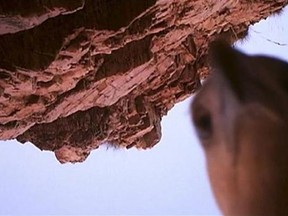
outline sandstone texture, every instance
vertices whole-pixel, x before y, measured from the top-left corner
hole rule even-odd
[[[125,0],[36,0],[23,1],[14,0],[0,0],[0,140],[16,139],[23,143],[29,141],[42,150],[53,151],[60,163],[84,161],[92,150],[105,143],[126,148],[134,147],[144,149],[153,147],[161,139],[161,117],[177,103],[190,96],[201,86],[200,81],[208,75],[207,58],[207,46],[210,40],[221,37],[231,43],[245,36],[249,25],[263,19],[287,5],[287,0],[260,1],[238,0]]]

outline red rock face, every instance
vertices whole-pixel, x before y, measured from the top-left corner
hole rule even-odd
[[[25,4],[15,0],[8,0],[0,5],[0,139],[5,140],[15,138],[22,143],[30,141],[40,149],[54,151],[59,162],[79,162],[85,160],[91,150],[98,148],[103,143],[108,142],[115,146],[145,148],[152,148],[161,138],[161,117],[178,102],[190,96],[200,85],[199,79],[207,76],[206,55],[208,42],[217,37],[221,37],[232,42],[244,36],[249,25],[279,10],[286,4],[288,0],[268,1],[232,1],[226,0],[212,1],[130,0],[92,0],[50,1],[46,3],[32,0]]]

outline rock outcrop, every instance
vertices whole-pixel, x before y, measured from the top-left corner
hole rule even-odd
[[[249,25],[258,21],[279,10],[288,3],[287,0],[268,1],[197,0],[193,1],[155,0],[77,0],[40,1],[34,0],[26,1],[11,0],[1,1],[0,10],[0,139],[5,140],[14,138],[23,143],[29,141],[42,150],[54,151],[57,158],[61,163],[84,161],[91,151],[106,142],[128,148],[135,147],[144,149],[153,147],[161,139],[161,117],[178,102],[190,96],[200,85],[200,79],[205,78],[208,73],[206,58],[208,42],[218,37],[233,42],[245,36]]]

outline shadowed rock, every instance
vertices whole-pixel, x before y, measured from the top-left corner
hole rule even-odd
[[[1,1],[0,13],[0,139],[5,140],[15,138],[21,142],[30,141],[40,149],[54,151],[61,162],[72,162],[83,161],[92,150],[107,142],[123,147],[152,148],[161,138],[161,117],[177,103],[190,96],[200,85],[199,79],[208,75],[206,61],[207,43],[216,37],[222,37],[231,43],[245,35],[249,25],[281,9],[288,2],[284,0],[274,1],[213,1],[125,0],[40,1],[29,1],[29,5],[24,5],[15,0]]]

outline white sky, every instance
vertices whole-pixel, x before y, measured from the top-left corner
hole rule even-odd
[[[216,206],[211,192],[207,178],[203,153],[197,141],[190,122],[189,109],[191,98],[177,105],[162,119],[162,141],[151,150],[141,151],[133,149],[127,150],[120,150],[101,148],[92,152],[87,160],[83,163],[74,165],[70,164],[60,165],[52,152],[42,152],[30,144],[21,145],[15,141],[0,142],[0,214],[93,214],[97,215],[120,214],[125,215],[130,214],[147,215],[151,214],[164,215],[220,215],[219,211]],[[236,47],[248,53],[264,53],[288,60],[288,6],[282,16],[275,16],[255,25],[249,33],[249,38],[243,43],[239,43]],[[279,46],[269,40],[286,45]]]

